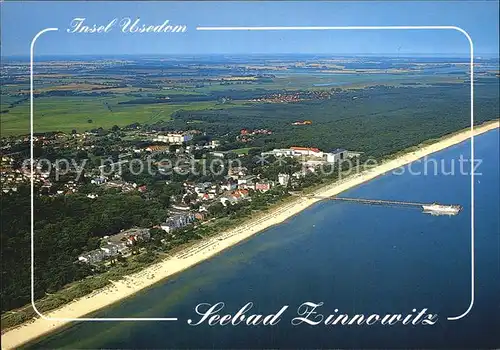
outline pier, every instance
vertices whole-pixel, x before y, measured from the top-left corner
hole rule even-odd
[[[376,199],[349,198],[347,197],[328,197],[324,199],[335,200],[340,201],[355,202],[363,204],[379,205],[398,206],[403,206],[418,207],[420,208],[425,205],[432,205],[428,203],[407,202],[403,201],[384,200]]]
[[[433,203],[425,203],[389,200],[374,199],[354,198],[347,197],[329,196],[309,195],[305,195],[306,198],[311,198],[341,201],[372,205],[393,206],[410,207],[423,209],[425,213],[426,212],[430,213],[434,215],[456,215],[461,211],[462,207],[459,205],[453,205]]]

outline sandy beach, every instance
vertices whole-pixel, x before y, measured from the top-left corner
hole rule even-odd
[[[85,296],[47,314],[48,318],[78,318],[110,305],[168,277],[192,266],[250,237],[258,232],[287,220],[313,204],[321,200],[320,198],[298,197],[295,200],[238,227],[196,244],[168,259],[147,268],[142,271],[115,282],[109,286]],[[435,143],[406,154],[365,171],[359,172],[316,191],[311,195],[324,196],[333,196],[372,179],[431,154],[466,140],[472,136],[469,129],[443,139]],[[37,318],[37,319],[10,330],[2,334],[2,349],[11,349],[51,332],[68,323],[67,321],[56,321]],[[499,127],[499,120],[474,127],[474,136]]]

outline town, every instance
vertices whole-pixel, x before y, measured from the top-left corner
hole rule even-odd
[[[123,128],[114,127],[110,130],[97,129],[80,133],[75,130],[69,134],[58,132],[34,135],[33,182],[37,196],[48,197],[83,195],[89,201],[96,201],[107,193],[137,194],[146,201],[160,198],[165,208],[165,219],[148,227],[130,227],[99,238],[99,243],[96,249],[81,252],[75,258],[78,262],[93,265],[109,265],[146,250],[143,245],[155,239],[167,249],[171,248],[176,236],[183,230],[190,228],[195,229],[238,210],[258,210],[288,195],[290,191],[295,191],[321,181],[321,175],[335,169],[345,160],[358,157],[360,153],[350,152],[341,148],[326,152],[313,147],[290,146],[289,148],[264,150],[259,148],[228,149],[222,146],[235,142],[251,144],[255,138],[272,135],[272,130],[262,129],[251,130],[243,129],[235,135],[215,139],[195,129],[169,131],[146,130],[136,125]],[[2,163],[0,174],[2,183],[2,195],[14,194],[19,188],[30,184],[31,174],[29,151],[29,136],[17,138],[3,138],[1,147]]]

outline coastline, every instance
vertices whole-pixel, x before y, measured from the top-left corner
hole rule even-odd
[[[134,294],[192,266],[193,266],[270,227],[281,223],[323,199],[298,197],[297,199],[242,225],[196,244],[168,259],[150,266],[139,272],[128,276],[123,279],[63,306],[48,313],[47,317],[60,318],[77,318],[99,310]],[[324,196],[333,196],[421,158],[467,140],[471,137],[470,128],[450,135],[446,135],[435,143],[423,146],[412,152],[408,152],[368,170],[353,175],[315,190],[312,194]],[[70,322],[50,321],[38,317],[36,320],[25,323],[2,334],[2,349],[9,349],[17,347],[68,324]],[[474,135],[478,135],[500,127],[500,122],[496,120],[474,127]]]

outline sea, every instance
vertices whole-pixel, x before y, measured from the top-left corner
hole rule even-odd
[[[425,161],[421,160],[345,192],[344,197],[397,200],[413,202],[458,204],[464,207],[458,216],[432,216],[414,208],[368,205],[327,200],[319,202],[281,224],[268,229],[210,259],[111,307],[97,313],[91,317],[176,317],[178,321],[92,322],[76,323],[26,346],[30,348],[105,349],[227,348],[500,348],[500,308],[499,133],[497,129],[475,137],[475,158],[479,160],[474,181],[475,195],[471,199],[471,176],[470,156],[471,142],[466,141],[434,154]],[[434,325],[324,325],[292,324],[291,320],[297,316],[298,307],[305,302],[324,303],[316,312],[328,315],[335,312],[350,314],[407,314],[425,309],[439,317]],[[224,302],[222,313],[234,314],[249,301],[253,303],[252,313],[271,314],[288,305],[279,323],[273,326],[231,326],[189,325],[187,319],[197,321],[200,317],[194,310],[199,303]],[[458,320],[447,320],[465,313],[471,302],[471,208],[474,202],[474,299],[472,309]],[[450,175],[453,163],[456,172]],[[459,169],[461,157],[463,170]]]

